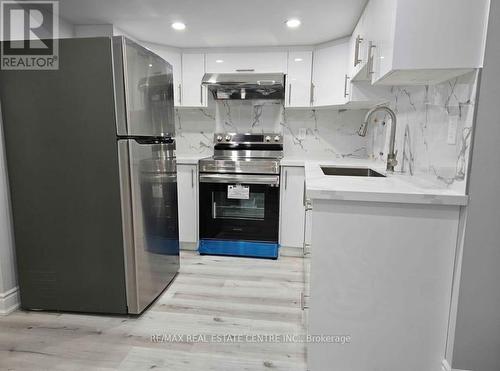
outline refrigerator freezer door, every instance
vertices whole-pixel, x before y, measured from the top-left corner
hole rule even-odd
[[[160,136],[173,137],[175,133],[175,126],[173,88],[173,74],[171,65],[152,52],[124,37],[116,37],[113,38],[117,117],[117,134],[123,136]]]
[[[122,181],[122,200],[126,264],[127,294],[127,302],[129,313],[141,313],[165,288],[173,279],[179,268],[178,204],[177,198],[176,162],[174,156],[173,144],[152,144],[147,141],[130,140],[119,140],[119,151],[120,173]]]

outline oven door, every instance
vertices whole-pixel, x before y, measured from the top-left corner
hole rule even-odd
[[[256,241],[278,243],[279,225],[279,175],[213,174],[200,174],[199,206],[200,210],[200,239],[208,239],[240,241]]]

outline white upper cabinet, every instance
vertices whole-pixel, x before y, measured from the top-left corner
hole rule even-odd
[[[239,73],[237,72],[248,73],[287,73],[287,52],[273,52],[235,53],[210,53],[206,54],[206,71],[209,73]]]
[[[349,62],[352,62],[351,57],[353,58],[350,40],[346,40],[331,46],[314,51],[313,74],[313,107],[330,106],[335,106],[348,109],[366,109],[378,104],[384,103],[390,100],[390,92],[388,87],[382,86],[373,86],[370,82],[365,79],[353,79],[348,71]],[[358,77],[361,72],[358,71]]]
[[[312,51],[296,51],[288,53],[288,69],[285,102],[285,107],[298,107],[298,108],[311,106],[311,87],[312,55]]]
[[[312,82],[312,101],[314,107],[343,105],[348,101],[349,80],[347,63],[349,54],[349,41],[342,41],[333,45],[319,49],[314,50]]]
[[[350,40],[348,67],[348,73],[352,81],[363,80],[367,80],[368,78],[367,69],[368,59],[369,39],[367,33],[367,21],[366,19],[367,11],[366,8],[359,20]]]
[[[365,22],[368,22],[367,36],[374,46],[371,52],[374,62],[368,66],[374,84],[389,85],[412,85],[435,84],[455,77],[482,66],[485,31],[489,0],[468,0],[371,0],[365,12]]]
[[[199,53],[184,53],[182,56],[182,76],[181,99],[181,105],[184,107],[207,107],[207,93],[206,88],[201,85],[202,79],[205,73],[205,54]]]

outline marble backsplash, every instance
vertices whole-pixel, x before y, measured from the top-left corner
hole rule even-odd
[[[398,121],[396,135],[396,148],[398,152],[398,165],[397,170],[422,179],[437,180],[442,186],[466,193],[466,177],[469,165],[470,149],[473,130],[478,72],[473,72],[435,86],[407,87],[393,87],[390,91],[390,105],[396,112]],[[383,114],[375,117],[373,122],[367,145],[369,155],[379,159],[385,162],[389,130],[385,129],[386,118]]]
[[[197,109],[176,109],[176,121],[177,151],[179,155],[206,154],[211,155],[213,151],[213,136],[214,132],[262,133],[267,132],[284,134],[284,142],[285,156],[313,159],[328,159],[333,156],[338,158],[347,157],[368,158],[366,140],[356,134],[366,111],[353,110],[349,111],[325,110],[284,110],[281,101],[249,101],[215,102],[211,101],[210,107]]]
[[[284,110],[281,101],[210,101],[208,108],[196,109],[176,109],[177,148],[179,156],[196,154],[210,156],[213,152],[213,132],[269,132],[284,134],[285,157],[319,160],[337,158],[371,158],[381,162],[386,162],[390,122],[384,113],[376,114],[370,122],[367,137],[360,137],[357,133],[367,111],[363,110],[305,109]],[[474,114],[478,72],[474,72],[437,85],[387,88],[387,101],[397,114],[396,144],[398,164],[396,170],[423,180],[434,180],[441,186],[465,192]]]

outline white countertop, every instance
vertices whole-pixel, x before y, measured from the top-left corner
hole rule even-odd
[[[428,181],[402,174],[387,174],[385,170],[385,164],[379,161],[352,159],[340,159],[336,160],[327,160],[303,161],[305,166],[306,194],[308,199],[340,200],[406,203],[421,204],[466,205],[468,201],[468,196],[449,189],[443,184],[436,182]],[[368,167],[387,176],[385,178],[377,177],[325,176],[319,166],[329,166]],[[285,160],[285,166],[301,166],[287,164],[297,164],[299,160]]]

